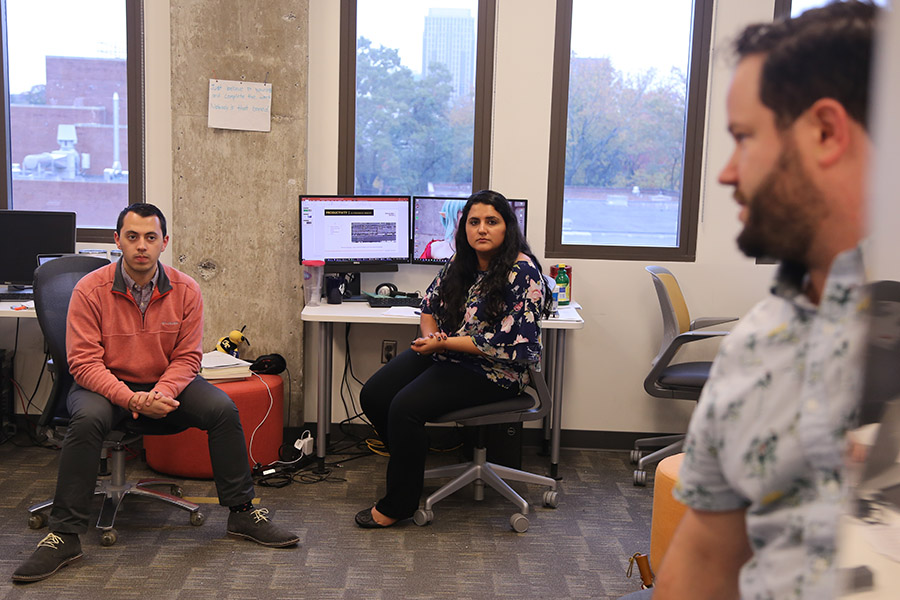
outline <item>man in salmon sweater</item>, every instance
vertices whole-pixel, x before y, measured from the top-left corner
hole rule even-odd
[[[125,419],[163,419],[176,430],[195,426],[208,432],[210,453],[219,503],[230,508],[226,533],[272,547],[296,546],[300,538],[270,523],[265,508],[253,508],[254,489],[246,452],[245,439],[234,402],[223,392],[199,377],[204,307],[198,284],[189,276],[158,261],[168,242],[165,216],[152,204],[135,204],[124,209],[118,217],[115,240],[123,259],[86,275],[76,286],[70,302],[67,323],[67,357],[75,381],[67,400],[71,419],[60,457],[57,487],[49,522],[50,532],[11,578],[18,582],[39,581],[82,556],[79,534],[86,533],[102,446],[106,433]]]

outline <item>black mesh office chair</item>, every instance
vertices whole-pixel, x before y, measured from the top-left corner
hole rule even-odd
[[[717,318],[698,318],[692,321],[678,282],[669,270],[658,266],[649,266],[645,269],[651,274],[662,314],[663,334],[659,351],[644,382],[645,391],[653,397],[697,400],[709,376],[712,361],[699,361],[676,363],[672,362],[681,346],[691,342],[727,334],[727,331],[697,331],[707,327],[737,320],[737,317]],[[684,434],[637,439],[631,454],[631,461],[638,464],[633,479],[634,486],[646,485],[646,467],[681,451],[684,439]],[[643,455],[643,448],[661,448],[648,455]]]
[[[475,501],[483,500],[485,483],[519,507],[520,511],[510,517],[510,525],[517,532],[525,532],[528,528],[529,503],[507,484],[505,480],[548,486],[542,497],[543,506],[556,508],[558,504],[557,480],[551,478],[487,462],[486,457],[486,425],[523,422],[543,419],[550,411],[552,404],[550,394],[542,374],[529,368],[530,381],[529,389],[535,394],[525,392],[511,399],[451,412],[430,421],[436,423],[456,422],[463,425],[477,426],[477,442],[470,462],[430,469],[425,472],[425,479],[448,477],[455,477],[428,497],[423,507],[416,511],[413,522],[423,527],[434,519],[433,505],[469,484],[474,483]]]
[[[38,321],[49,350],[54,378],[53,388],[38,422],[39,430],[57,444],[61,444],[63,435],[56,430],[64,431],[69,419],[66,400],[74,379],[69,372],[66,354],[66,321],[69,303],[75,285],[86,274],[109,263],[108,259],[85,255],[70,255],[55,259],[42,265],[35,271],[34,298]],[[109,478],[98,479],[95,494],[105,496],[97,525],[102,530],[101,545],[108,546],[116,543],[117,533],[113,526],[118,509],[126,495],[135,494],[163,501],[190,512],[190,522],[195,525],[202,524],[204,517],[196,504],[183,500],[181,489],[174,480],[146,479],[132,484],[125,481],[125,445],[138,440],[143,433],[174,433],[171,428],[163,430],[152,429],[152,424],[139,426],[139,422],[128,419],[121,427],[110,432],[104,445],[101,472],[108,463]],[[38,529],[46,525],[47,517],[43,511],[52,506],[53,500],[48,500],[29,507],[29,528]],[[148,485],[168,485],[171,494],[149,489]]]

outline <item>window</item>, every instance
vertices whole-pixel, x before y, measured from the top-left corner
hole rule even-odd
[[[4,58],[0,75],[0,125],[3,161],[0,177],[4,191],[0,208],[70,211],[77,213],[78,242],[111,242],[116,214],[129,203],[143,201],[143,125],[141,0],[1,0],[0,5],[0,45]]]
[[[823,6],[833,0],[776,0],[775,5],[775,18],[788,15],[795,17],[809,9]],[[874,4],[884,7],[888,6],[889,0],[874,0]]]
[[[699,201],[706,88],[713,0],[644,0],[628,2],[613,0],[558,0],[548,194],[547,257],[673,260],[694,260]]]
[[[495,0],[343,0],[342,6],[338,193],[343,194],[387,194],[465,196],[488,185],[492,64],[492,41]]]

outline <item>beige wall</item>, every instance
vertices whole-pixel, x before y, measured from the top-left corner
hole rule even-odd
[[[871,244],[868,264],[870,277],[874,280],[889,279],[900,280],[900,261],[898,257],[897,233],[900,228],[900,206],[897,189],[897,168],[900,163],[900,120],[897,116],[896,105],[900,92],[900,70],[896,67],[900,61],[900,11],[895,9],[887,15],[883,30],[890,33],[881,39],[877,54],[876,85],[874,102],[872,131],[877,152],[875,158],[870,220]]]

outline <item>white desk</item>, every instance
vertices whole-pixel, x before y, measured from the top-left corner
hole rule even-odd
[[[303,321],[317,324],[319,335],[319,345],[317,379],[318,392],[317,405],[317,431],[316,454],[322,469],[326,454],[326,440],[331,424],[333,352],[333,327],[335,323],[418,325],[419,316],[386,316],[387,308],[372,308],[365,302],[344,302],[340,304],[324,304],[315,307],[305,306],[300,316]],[[566,339],[566,331],[584,328],[584,321],[573,307],[560,307],[560,317],[542,320],[542,328],[544,335],[544,368],[553,399],[551,422],[545,426],[545,438],[550,437],[551,476],[556,478],[558,473]]]
[[[865,566],[872,570],[874,587],[857,591],[849,590],[843,592],[839,597],[848,600],[892,600],[898,597],[897,585],[900,581],[900,564],[877,551],[866,538],[865,528],[869,526],[860,520],[848,515],[843,515],[839,523],[838,552],[838,567],[849,569],[858,566]],[[900,527],[900,522],[894,514],[892,522],[894,528]]]
[[[34,308],[30,308],[19,310],[13,310],[14,307],[21,306],[22,302],[14,302],[4,301],[0,303],[0,318],[4,317],[15,318],[36,318],[36,313]]]

